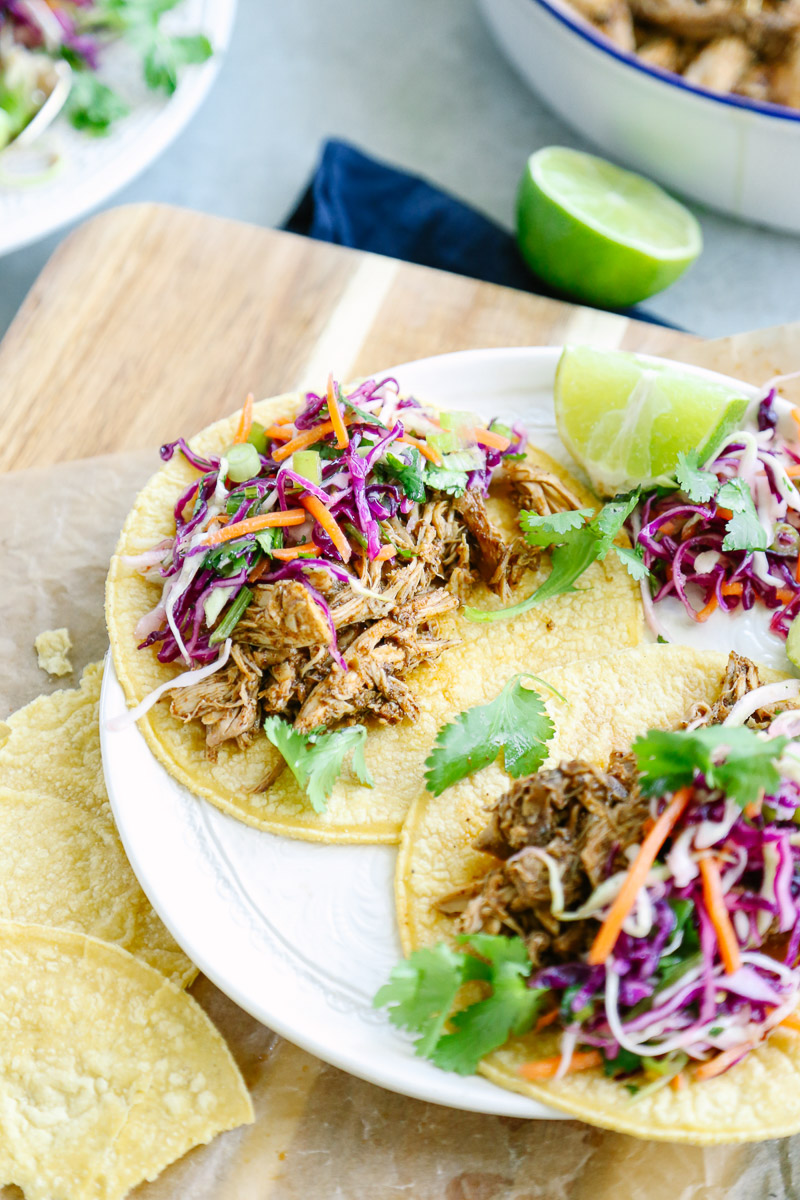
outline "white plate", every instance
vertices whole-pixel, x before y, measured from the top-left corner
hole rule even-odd
[[[175,34],[205,33],[214,48],[214,56],[204,64],[183,68],[179,85],[173,97],[149,91],[142,80],[140,59],[124,42],[110,46],[103,56],[100,77],[123,96],[131,109],[130,115],[117,122],[108,136],[96,138],[74,130],[63,113],[38,143],[44,149],[61,153],[61,169],[50,179],[39,184],[11,187],[0,184],[0,254],[5,254],[39,239],[95,208],[149,166],[181,131],[202,102],[215,77],[229,41],[237,0],[185,0],[162,20],[164,28]]]
[[[104,768],[111,804],[127,854],[150,901],[183,949],[208,977],[253,1016],[322,1059],[390,1090],[451,1106],[500,1115],[555,1118],[561,1115],[531,1100],[497,1088],[481,1078],[451,1075],[414,1056],[411,1045],[370,1002],[401,955],[394,913],[392,883],[396,850],[378,846],[328,846],[279,838],[241,824],[181,787],[152,756],[136,726],[109,733],[104,722],[125,710],[124,696],[109,660],[101,695],[100,724]],[[524,421],[534,442],[574,468],[558,438],[553,418],[552,391],[558,348],[468,351],[409,364],[392,371],[404,389],[441,404]]]

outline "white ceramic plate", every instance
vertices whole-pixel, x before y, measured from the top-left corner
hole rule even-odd
[[[401,954],[394,914],[392,882],[396,850],[378,846],[329,846],[279,838],[241,824],[181,787],[153,757],[136,726],[110,733],[104,722],[125,710],[124,696],[109,660],[104,678],[100,715],[103,762],[111,804],[129,860],[151,902],[180,945],[209,978],[253,1016],[322,1059],[390,1090],[455,1107],[502,1115],[555,1118],[561,1115],[531,1100],[503,1090],[478,1077],[460,1078],[415,1057],[411,1045],[370,1002]],[[552,386],[560,349],[541,348],[463,352],[408,364],[393,371],[404,390],[441,404],[524,421],[534,442],[574,468],[558,438],[553,417]],[[759,657],[749,632],[741,648]]]
[[[43,152],[60,153],[60,168],[51,178],[38,184],[7,186],[0,181],[0,255],[39,239],[95,208],[149,166],[181,131],[202,102],[215,77],[229,41],[237,0],[186,0],[164,18],[164,28],[175,34],[205,33],[215,52],[206,64],[184,68],[178,88],[172,97],[149,91],[142,80],[140,60],[124,42],[109,47],[103,57],[100,77],[124,97],[132,112],[114,125],[108,137],[95,138],[74,130],[62,113],[36,146]],[[9,173],[14,169],[10,157],[7,166]],[[34,158],[33,151],[26,152],[26,158]],[[0,154],[0,170],[6,167]]]

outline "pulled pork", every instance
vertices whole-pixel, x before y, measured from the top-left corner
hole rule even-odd
[[[750,659],[731,651],[722,682],[719,698],[711,706],[702,701],[695,705],[686,724],[688,728],[722,724],[738,701],[751,691],[761,686],[758,668]],[[771,708],[757,710],[749,719],[747,723],[751,728],[762,729],[769,725],[775,714]]]
[[[639,792],[637,763],[631,753],[614,752],[605,771],[578,759],[515,782],[493,808],[488,825],[473,843],[476,849],[495,856],[497,864],[470,885],[438,901],[439,910],[456,915],[459,931],[516,934],[524,939],[534,968],[572,960],[587,950],[599,926],[592,918],[562,922],[553,913],[548,858],[560,874],[564,910],[574,910],[584,903],[595,888],[613,872],[628,867],[625,849],[640,842],[643,825],[650,814],[649,803]],[[686,726],[691,728],[722,723],[739,698],[761,685],[757,668],[749,659],[731,652],[715,703],[695,705]],[[776,715],[770,710],[758,710],[748,724],[763,729]]]
[[[464,932],[513,933],[523,938],[535,967],[573,959],[586,948],[597,927],[591,919],[561,923],[552,913],[548,858],[555,863],[560,873],[565,908],[577,908],[610,871],[626,866],[625,848],[639,841],[642,826],[648,815],[649,803],[639,794],[635,761],[631,755],[614,754],[606,772],[577,759],[516,782],[495,807],[489,824],[474,843],[477,849],[494,855],[502,862],[473,884],[445,898],[438,906],[445,912],[460,912],[459,929]]]
[[[303,576],[328,606],[347,671],[342,671],[330,654],[330,620],[317,598],[299,579],[251,584],[254,598],[234,630],[231,660],[222,671],[173,695],[170,712],[181,721],[199,720],[205,726],[207,756],[214,759],[221,744],[231,739],[244,749],[269,715],[278,713],[304,732],[370,716],[382,723],[394,723],[419,713],[407,677],[421,663],[433,661],[454,642],[439,632],[438,621],[459,606],[459,597],[480,578],[503,598],[541,552],[518,537],[508,544],[488,512],[482,491],[472,488],[461,497],[432,500],[389,522],[399,558],[385,563],[362,561],[357,585],[341,581],[322,568],[307,570]],[[506,464],[504,473],[517,504],[543,514],[579,507],[579,500],[553,475],[519,461]]]

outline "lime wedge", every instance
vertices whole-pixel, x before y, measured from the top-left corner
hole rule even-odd
[[[614,495],[639,485],[648,486],[673,480],[679,452],[697,448],[700,462],[710,456],[730,432],[740,427],[749,402],[746,396],[721,383],[647,361],[629,353],[599,350],[588,347],[566,347],[556,371],[554,398],[556,421],[564,446],[584,468],[599,495]]]
[[[626,308],[671,285],[698,256],[702,248],[701,229],[692,214],[654,183],[597,157],[562,147],[546,147],[531,155],[519,186],[517,205],[517,238],[521,253],[532,270],[549,284],[589,303],[611,308]]]

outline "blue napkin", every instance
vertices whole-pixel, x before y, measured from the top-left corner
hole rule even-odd
[[[535,276],[523,261],[512,235],[480,212],[419,177],[373,159],[344,141],[330,140],[324,144],[321,157],[309,186],[283,228],[315,239],[375,253],[554,298],[570,300]],[[656,324],[675,327],[635,307],[624,314]]]

